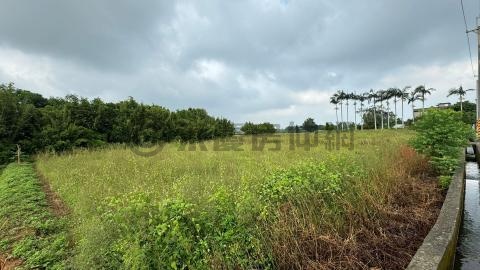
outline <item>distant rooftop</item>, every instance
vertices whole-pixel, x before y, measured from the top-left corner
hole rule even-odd
[[[451,103],[450,102],[447,102],[443,103],[438,103],[436,107],[439,108],[450,107],[451,105]]]
[[[430,108],[426,108],[424,109],[438,108],[442,109],[451,107],[453,105],[449,102],[442,102],[444,103],[439,103],[435,106],[429,107]],[[413,110],[415,111],[413,112],[418,112],[422,111],[422,108],[417,108]]]

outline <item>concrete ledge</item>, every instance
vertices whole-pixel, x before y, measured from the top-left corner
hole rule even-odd
[[[452,269],[456,252],[457,240],[462,221],[464,203],[465,175],[465,151],[461,151],[462,153],[460,158],[459,165],[454,175],[450,185],[444,202],[437,220],[422,244],[415,254],[407,268],[408,270],[427,269]]]

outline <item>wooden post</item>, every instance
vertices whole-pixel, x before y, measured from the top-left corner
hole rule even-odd
[[[19,144],[15,145],[17,146],[17,153],[16,151],[17,157],[17,163],[20,164],[21,160],[20,158],[21,154],[21,148]]]

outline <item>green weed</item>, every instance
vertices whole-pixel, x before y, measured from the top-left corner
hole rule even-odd
[[[5,168],[0,178],[0,219],[0,239],[2,239],[0,246],[0,251],[10,253],[23,261],[22,267],[29,269],[33,268],[48,269],[64,269],[67,263],[68,245],[65,221],[56,217],[49,211],[45,195],[36,176],[33,168],[31,164],[11,164]]]
[[[405,144],[413,133],[406,131],[390,131],[378,132],[367,131],[355,133],[355,150],[328,151],[324,140],[307,150],[303,147],[289,150],[290,134],[276,137],[284,147],[278,151],[257,151],[245,146],[242,151],[212,151],[217,141],[204,142],[208,151],[188,151],[178,151],[182,145],[175,143],[166,144],[158,154],[148,158],[136,155],[127,147],[117,146],[102,150],[81,150],[57,156],[47,154],[37,157],[37,167],[72,210],[70,222],[75,243],[74,267],[84,269],[274,269],[285,257],[292,261],[311,258],[301,250],[312,245],[311,239],[300,245],[301,235],[312,230],[311,238],[315,238],[320,234],[339,233],[347,235],[350,226],[349,215],[373,219],[376,214],[371,198],[378,204],[384,203],[400,178],[385,177],[395,165],[400,146]],[[248,147],[254,138],[245,135],[242,139]],[[305,145],[304,133],[298,145]],[[290,248],[285,253],[279,252],[279,248]],[[294,243],[303,247],[296,249]]]

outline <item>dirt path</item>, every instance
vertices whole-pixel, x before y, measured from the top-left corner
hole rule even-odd
[[[44,176],[35,168],[36,174],[37,172],[37,177],[41,183],[42,189],[46,195],[47,202],[49,206],[50,209],[55,216],[60,217],[67,215],[69,213],[69,209],[68,208],[60,197],[52,190],[50,185]]]

